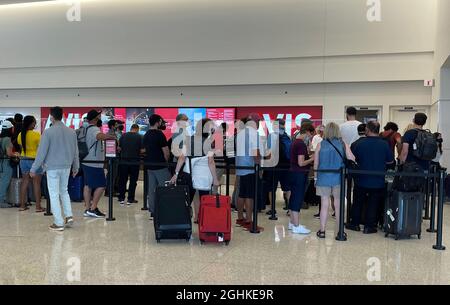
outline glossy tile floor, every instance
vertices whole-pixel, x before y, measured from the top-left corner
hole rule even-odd
[[[265,214],[260,214],[260,224],[266,229],[260,234],[251,234],[238,227],[234,228],[233,239],[230,245],[200,245],[195,233],[189,244],[184,241],[167,241],[157,244],[154,238],[153,224],[149,220],[148,213],[141,211],[141,206],[121,207],[115,202],[115,222],[107,222],[103,219],[82,218],[82,203],[73,203],[76,226],[61,233],[50,232],[47,228],[53,218],[34,213],[34,207],[29,211],[20,213],[15,209],[0,209],[0,284],[450,284],[450,207],[445,207],[444,245],[449,246],[448,251],[434,251],[431,246],[435,243],[435,235],[424,232],[421,240],[414,239],[397,241],[385,238],[382,233],[369,236],[349,231],[347,243],[334,241],[334,220],[330,221],[326,240],[318,240],[314,234],[307,236],[294,235],[287,231],[287,220],[279,202],[279,221],[269,221]],[[312,217],[317,207],[302,211],[302,222],[314,232],[318,229],[318,221]],[[101,204],[101,210],[106,211],[106,197]],[[137,198],[142,198],[140,187]]]

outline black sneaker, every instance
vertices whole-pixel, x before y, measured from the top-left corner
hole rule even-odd
[[[272,210],[270,210],[266,212],[266,215],[272,215]],[[276,209],[274,213],[275,214],[277,214]]]
[[[139,202],[136,200],[128,200],[127,203],[132,204],[136,204]]]
[[[314,215],[314,218],[319,219],[320,219],[320,213],[318,213]]]
[[[105,217],[105,214],[101,213],[98,209],[97,207],[95,210],[91,210],[87,211],[87,214],[91,217],[97,218],[101,218]]]
[[[107,216],[103,213],[102,213],[97,207],[94,211],[97,216],[100,217],[105,217]]]

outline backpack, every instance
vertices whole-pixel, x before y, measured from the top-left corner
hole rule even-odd
[[[291,152],[291,148],[292,142],[289,136],[285,133],[279,136],[280,151],[279,155],[280,157],[280,161],[286,162],[290,161],[291,155],[290,157]]]
[[[438,145],[436,140],[433,134],[428,130],[423,130],[417,129],[418,133],[414,143],[413,156],[421,160],[431,161],[436,157],[438,149]]]
[[[98,141],[97,141],[89,148],[88,148],[86,140],[88,129],[91,127],[93,127],[93,125],[90,126],[86,128],[82,128],[85,130],[80,130],[80,132],[77,137],[77,142],[79,154],[79,159],[80,161],[85,159],[88,155],[90,150]]]
[[[397,191],[404,192],[420,192],[425,184],[425,177],[395,176],[393,184],[393,189]],[[416,174],[423,173],[423,169],[415,162],[409,162],[399,167],[399,172],[404,173],[414,173]]]

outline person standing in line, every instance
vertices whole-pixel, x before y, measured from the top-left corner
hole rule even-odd
[[[36,158],[33,164],[29,176],[34,177],[39,168],[43,167],[46,171],[49,194],[50,198],[51,210],[54,217],[54,223],[48,227],[53,231],[63,231],[65,227],[71,227],[74,223],[70,197],[68,191],[68,182],[71,171],[74,178],[77,174],[79,169],[79,156],[76,132],[69,128],[62,123],[63,111],[62,107],[53,107],[50,111],[50,118],[52,125],[43,135],[40,143]],[[62,205],[65,218],[62,217],[61,210]]]
[[[317,145],[315,156],[314,167],[315,170],[338,170],[345,166],[344,163],[344,158],[348,157],[354,161],[354,157],[350,150],[349,146],[342,141],[339,127],[336,123],[332,122],[326,125],[323,137],[323,141]],[[335,208],[333,209],[337,219],[336,224],[339,224],[339,217],[341,217],[340,204],[340,173],[324,172],[319,172],[315,171],[316,190],[317,195],[321,197],[320,222],[320,229],[317,233],[318,238],[325,238],[326,227],[328,216],[328,212],[331,201],[331,197],[333,197]]]
[[[2,122],[2,127],[0,135],[0,157],[4,159],[0,159],[0,207],[10,207],[7,201],[7,193],[8,189],[13,173],[13,169],[8,158],[14,157],[18,157],[19,153],[14,153],[13,150],[12,138],[14,134],[14,127],[12,123],[6,120]]]
[[[351,210],[352,215],[350,224],[346,228],[355,231],[360,231],[360,227],[363,205],[367,203],[367,208],[365,212],[365,221],[364,234],[370,234],[377,233],[377,225],[379,220],[380,209],[385,199],[385,176],[380,176],[359,174],[354,177],[355,181],[354,194],[354,203]],[[352,147],[352,151],[360,170],[373,171],[385,171],[388,166],[394,165],[394,157],[390,148],[386,141],[379,136],[380,132],[380,124],[376,121],[369,121],[367,124],[367,136]]]
[[[92,109],[87,115],[87,119],[89,122],[86,133],[86,142],[89,152],[83,161],[97,161],[98,163],[82,163],[82,168],[84,176],[84,182],[85,184],[84,191],[85,209],[84,216],[87,217],[101,218],[106,216],[98,208],[98,204],[103,193],[106,187],[106,181],[104,169],[105,153],[103,147],[102,142],[106,140],[116,140],[115,135],[109,135],[102,133],[100,129],[97,125],[101,116],[101,112]]]
[[[288,227],[294,234],[309,234],[311,231],[299,223],[300,211],[304,202],[309,172],[314,159],[310,157],[307,146],[304,141],[306,139],[311,137],[315,130],[311,124],[302,124],[300,131],[292,143],[290,163],[291,187],[291,194],[289,202],[289,211],[290,219]]]
[[[169,161],[170,153],[166,137],[163,132],[166,128],[166,123],[162,117],[157,114],[152,114],[149,119],[149,129],[144,136],[143,142],[143,146],[145,150],[145,161],[157,163],[166,163]],[[156,166],[148,166],[146,167],[148,178],[147,206],[152,218],[155,209],[155,194],[157,186],[164,186],[164,183],[171,179],[170,173],[167,165],[160,165]]]
[[[136,165],[119,165],[119,204],[124,206],[125,202],[126,185],[129,177],[130,180],[128,190],[128,196],[127,205],[138,202],[135,198],[135,194],[139,173],[140,165],[138,164],[140,160],[140,156],[143,151],[142,137],[139,133],[139,127],[136,123],[131,126],[130,132],[125,133],[119,140],[120,159],[127,162],[136,162]]]
[[[247,116],[244,127],[238,131],[236,143],[236,167],[253,167],[257,164],[260,164],[261,156],[259,145],[259,138],[258,131],[260,119],[259,114],[253,113]],[[239,178],[239,191],[237,203],[238,217],[236,224],[248,229],[250,229],[252,225],[252,213],[254,208],[255,188],[255,169],[236,169],[236,174]],[[244,207],[246,212],[244,217]]]
[[[388,122],[384,128],[384,130],[381,134],[381,137],[387,141],[391,149],[393,154],[395,154],[396,150],[399,156],[401,154],[402,144],[401,140],[402,138],[400,133],[398,132],[399,128],[397,124],[392,122]]]
[[[43,172],[42,168],[37,168],[32,179],[30,176],[30,172],[33,162],[36,157],[41,137],[40,133],[34,130],[36,126],[36,119],[32,116],[26,116],[23,121],[22,130],[18,136],[17,142],[21,147],[22,152],[21,155],[20,166],[23,178],[21,187],[20,206],[19,211],[24,211],[30,209],[26,206],[28,199],[28,186],[31,179],[36,202],[36,213],[45,212],[45,208],[41,208],[41,183]]]
[[[340,125],[340,131],[342,136],[342,140],[348,145],[351,146],[354,142],[360,138],[360,136],[358,133],[358,126],[362,123],[356,120],[357,111],[355,107],[348,107],[346,111],[346,115],[347,121],[344,123]]]

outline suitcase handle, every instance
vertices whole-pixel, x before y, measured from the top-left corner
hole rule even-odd
[[[220,208],[220,198],[219,194],[216,194],[216,208]]]

